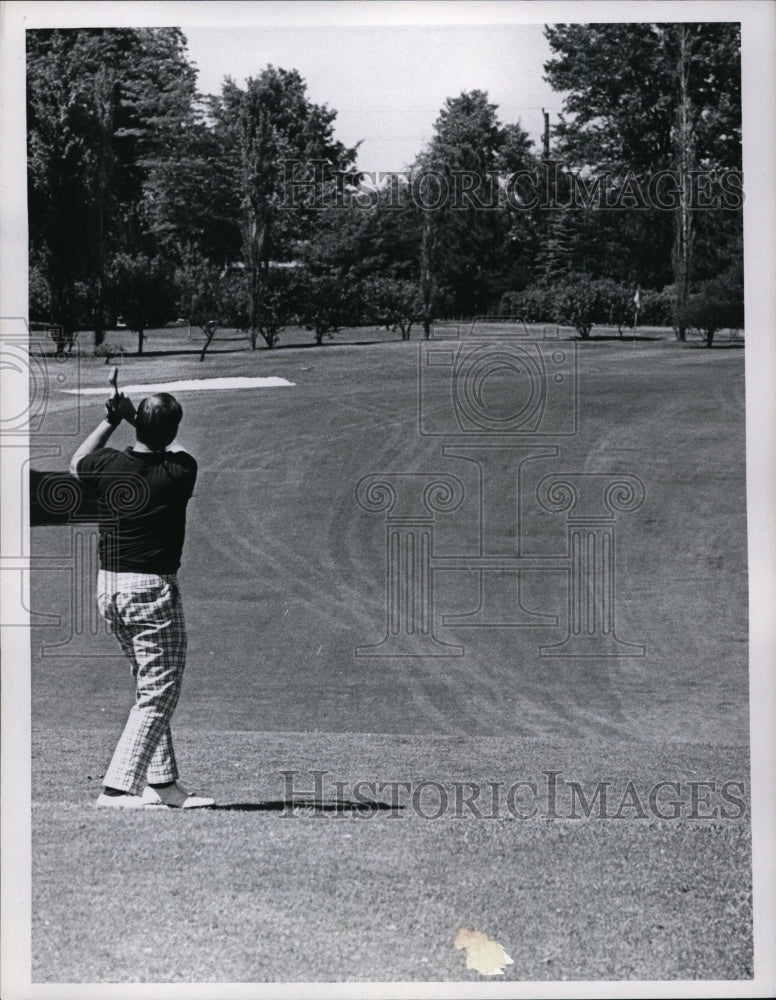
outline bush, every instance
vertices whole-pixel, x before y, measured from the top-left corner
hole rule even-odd
[[[500,315],[529,323],[556,323],[574,326],[584,339],[588,338],[593,324],[616,325],[621,333],[624,326],[632,324],[635,305],[633,300],[634,290],[611,279],[590,279],[583,274],[572,274],[550,284],[535,285],[519,292],[508,292],[502,295],[499,305]]]
[[[674,290],[672,286],[668,286],[660,291],[648,289],[641,291],[638,323],[648,326],[672,327],[674,319]]]
[[[256,348],[257,334],[261,335],[269,349],[274,348],[279,341],[281,329],[298,319],[297,277],[291,270],[271,268],[263,273],[261,289],[255,312],[256,329],[250,329],[250,341],[252,350]],[[242,302],[250,309],[250,297],[247,293],[247,285],[243,282],[237,289],[236,305]]]
[[[592,283],[596,290],[595,294],[596,306],[598,311],[594,317],[595,321],[617,326],[620,337],[625,326],[633,326],[635,307],[634,295],[635,291],[631,288],[608,278],[598,279]]]
[[[555,321],[554,290],[548,287],[536,285],[519,292],[514,291],[504,293],[499,303],[499,315],[522,321],[526,323],[546,323]]]
[[[585,274],[573,274],[554,287],[554,321],[561,324],[574,326],[582,339],[588,339],[593,325],[615,323],[620,326],[626,322],[633,306],[632,293],[626,288],[609,279],[589,279]]]
[[[355,291],[350,284],[333,274],[313,274],[305,270],[298,275],[296,292],[300,319],[306,328],[313,331],[316,344],[322,344],[324,337],[333,337],[333,333],[345,325],[357,325],[359,318],[359,305]]]
[[[112,259],[108,272],[110,300],[116,314],[124,316],[128,328],[138,333],[138,354],[143,354],[144,334],[146,330],[160,327],[177,315],[174,278],[164,259],[140,253],[135,254],[119,253]]]
[[[248,330],[250,325],[250,304],[248,287],[244,272],[226,273],[219,281],[217,292],[218,310],[218,319],[221,325],[243,331]]]
[[[582,339],[588,339],[593,325],[605,309],[599,299],[595,281],[588,280],[584,275],[572,275],[565,281],[555,286],[555,321],[561,324],[574,326]]]
[[[708,347],[712,346],[715,333],[721,329],[741,329],[744,324],[743,282],[737,269],[731,269],[716,278],[699,283],[695,292],[690,295],[683,309],[677,313],[677,324],[698,331],[704,336]]]
[[[372,277],[361,283],[361,294],[367,314],[380,325],[392,328],[400,328],[402,340],[409,340],[412,324],[423,317],[423,304],[419,286],[413,281],[383,277]]]
[[[29,306],[29,315],[31,319],[38,319],[44,321],[53,321],[53,300],[50,286],[43,267],[35,263],[31,263],[29,270],[28,284]]]

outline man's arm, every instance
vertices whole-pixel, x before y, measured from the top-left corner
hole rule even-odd
[[[113,425],[109,423],[107,419],[103,419],[100,423],[83,442],[76,451],[72,457],[69,468],[70,474],[78,478],[77,468],[82,458],[104,447],[118,425]]]
[[[123,418],[134,425],[135,409],[130,400],[122,394],[108,401],[107,406],[108,414],[89,435],[78,448],[71,459],[69,470],[72,475],[78,478],[77,467],[82,458],[104,447],[109,439],[120,423]]]

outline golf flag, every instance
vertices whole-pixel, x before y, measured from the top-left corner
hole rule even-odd
[[[638,310],[640,306],[640,286],[637,287],[633,300],[636,308]]]

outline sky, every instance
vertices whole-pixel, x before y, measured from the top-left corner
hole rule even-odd
[[[227,74],[240,85],[269,65],[298,70],[306,82],[309,99],[338,111],[334,127],[336,138],[349,146],[361,141],[357,165],[363,171],[398,171],[412,163],[432,134],[433,125],[446,99],[474,89],[486,90],[502,124],[519,122],[539,147],[543,128],[542,108],[549,110],[554,121],[562,105],[562,95],[553,91],[543,79],[543,64],[551,54],[541,24],[477,25],[399,25],[228,27],[184,27],[190,57],[199,69],[198,88],[205,93],[218,93]]]

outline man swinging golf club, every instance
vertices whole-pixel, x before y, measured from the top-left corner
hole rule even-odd
[[[178,773],[169,724],[179,697],[186,653],[186,633],[177,575],[184,541],[186,508],[196,482],[197,462],[175,442],[183,408],[173,396],[163,392],[143,399],[137,409],[118,389],[116,368],[109,379],[115,393],[106,403],[106,416],[76,451],[70,464],[70,472],[96,493],[98,502],[100,567],[97,589],[98,608],[110,625],[130,663],[136,683],[136,699],[103,781],[105,786],[95,805],[99,808],[193,808],[214,806],[214,799],[190,795],[177,783]],[[135,427],[135,444],[120,452],[105,445],[123,419]]]

